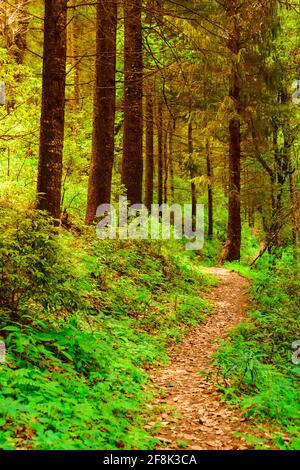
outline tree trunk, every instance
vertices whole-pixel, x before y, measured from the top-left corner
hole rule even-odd
[[[298,207],[297,194],[295,189],[294,176],[292,165],[290,165],[289,180],[289,187],[290,199],[291,211],[292,233],[292,238],[294,258],[297,259],[298,257],[298,241],[299,237],[298,216]]]
[[[86,223],[91,224],[95,218],[97,207],[102,204],[109,204],[111,200],[111,190],[114,156],[114,138],[116,87],[115,86],[116,64],[116,41],[117,19],[117,0],[100,0],[97,5],[97,29],[96,62],[96,77],[94,101],[94,117],[93,134],[92,157],[90,169],[88,191],[88,198],[86,218]]]
[[[229,127],[230,143],[229,166],[229,184],[228,207],[228,225],[227,234],[226,253],[225,260],[232,261],[240,259],[241,235],[241,224],[240,201],[240,157],[241,153],[240,146],[240,122],[236,119],[231,119]]]
[[[169,132],[169,163],[170,183],[170,191],[171,201],[173,204],[175,195],[174,180],[174,172],[173,151],[173,133],[175,125],[175,121],[171,118],[170,117]]]
[[[141,21],[142,9],[142,0],[124,0],[124,31],[125,35],[124,52],[124,126],[123,149],[122,172],[122,182],[126,188],[128,200],[133,204],[141,203],[142,199],[143,163],[143,106],[142,102],[143,96],[143,64],[142,41],[142,25]]]
[[[164,142],[163,159],[164,167],[163,165],[164,171],[163,183],[164,203],[167,204],[168,200],[168,181],[169,165],[168,144],[168,129],[165,129],[164,134]]]
[[[157,106],[157,120],[158,152],[158,182],[157,180],[158,188],[158,204],[162,206],[163,200],[163,107],[161,102],[159,98],[159,100]]]
[[[191,157],[190,166],[191,189],[192,213],[192,230],[195,231],[196,229],[196,223],[197,199],[196,183],[192,180],[196,177],[196,173],[193,160],[193,127],[192,125],[191,114],[190,117],[188,125],[188,152]]]
[[[153,202],[153,189],[154,167],[154,113],[153,102],[154,98],[153,93],[153,85],[147,88],[146,103],[146,164],[145,187],[145,204],[149,211]]]
[[[45,5],[44,36],[43,69],[42,99],[39,168],[37,186],[38,198],[38,202],[37,207],[42,210],[46,210],[56,219],[60,219],[62,164],[63,152],[64,134],[65,96],[66,62],[66,45],[67,39],[66,35],[67,21],[67,0],[46,0]]]
[[[1,28],[3,33],[5,46],[8,51],[15,59],[17,64],[23,64],[26,50],[26,38],[28,30],[27,5],[27,0],[15,0],[15,2],[0,2],[0,14],[2,22]]]
[[[15,42],[16,49],[14,53],[16,60],[17,64],[23,64],[26,50],[27,44],[26,38],[28,30],[28,23],[26,9],[28,3],[24,0],[18,0],[17,5],[18,10],[19,8],[20,14],[20,18],[18,22],[18,26],[17,30],[15,34],[14,42]]]
[[[238,68],[238,55],[241,49],[240,42],[240,33],[238,23],[238,6],[236,0],[230,0],[227,12],[229,24],[232,24],[232,30],[228,42],[228,47],[232,55],[230,88],[229,92],[229,96],[234,103],[236,116],[229,119],[229,183],[228,206],[228,217],[227,240],[221,257],[223,261],[232,261],[240,259],[241,237],[241,203],[240,199],[241,181],[241,129],[240,115],[241,111],[240,88],[240,82]]]
[[[71,67],[73,80],[73,95],[71,99],[70,104],[71,108],[76,109],[79,107],[80,97],[80,88],[79,65],[79,61],[77,47],[78,36],[77,31],[78,25],[76,11],[76,0],[70,0],[71,16],[68,20],[68,27],[67,31],[68,41],[68,50],[69,62]]]
[[[208,237],[209,239],[213,239],[213,188],[212,183],[213,171],[211,161],[211,154],[210,143],[209,139],[207,139],[206,146],[206,160],[207,172],[208,184],[207,188],[208,196]]]

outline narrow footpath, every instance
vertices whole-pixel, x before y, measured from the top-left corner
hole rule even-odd
[[[215,305],[214,313],[176,348],[171,355],[171,365],[157,372],[152,378],[155,387],[163,390],[163,394],[157,399],[157,403],[162,409],[158,419],[162,423],[158,437],[164,448],[179,450],[183,444],[187,450],[244,450],[249,448],[243,437],[234,436],[235,433],[249,433],[249,425],[243,418],[239,411],[231,410],[221,398],[220,392],[216,388],[207,378],[207,374],[213,370],[211,362],[212,356],[219,344],[219,340],[225,338],[228,329],[244,320],[247,303],[247,293],[248,281],[236,273],[223,268],[206,268],[206,271],[220,279],[220,284],[211,291],[207,298]]]

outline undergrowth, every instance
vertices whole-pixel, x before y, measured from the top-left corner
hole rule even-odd
[[[0,340],[5,341],[7,350],[6,362],[0,365],[0,449],[146,449],[155,447],[155,439],[144,428],[146,417],[146,404],[150,399],[147,370],[150,365],[168,362],[166,348],[173,342],[178,342],[190,328],[201,322],[210,307],[202,300],[203,294],[211,280],[203,275],[189,255],[177,244],[98,240],[93,230],[85,230],[78,234],[55,228],[44,214],[27,208],[16,210],[6,201],[0,202]]]
[[[252,436],[248,437],[257,448],[268,448],[273,446],[283,449],[300,450],[300,366],[292,364],[292,343],[300,338],[299,310],[300,298],[300,281],[299,270],[292,257],[288,252],[283,252],[280,259],[275,258],[265,255],[258,263],[255,269],[251,270],[235,265],[230,266],[245,274],[250,275],[253,284],[250,291],[251,305],[248,315],[250,320],[241,324],[232,330],[228,341],[223,342],[222,346],[217,353],[215,359],[222,377],[222,389],[227,400],[234,402],[243,409],[245,415],[259,421],[267,420],[276,431],[271,432],[271,440],[257,440]]]

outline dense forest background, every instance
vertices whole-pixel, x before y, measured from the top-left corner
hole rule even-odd
[[[252,279],[250,319],[233,333],[214,359],[225,380],[220,387],[227,400],[269,428],[263,439],[248,438],[253,447],[300,449],[299,366],[291,361],[291,343],[300,340],[298,257],[299,253],[300,7],[299,0],[184,0],[103,0],[88,2],[81,0],[1,0],[0,13],[0,335],[6,346],[7,361],[0,365],[0,448],[83,449],[154,448],[156,427],[145,427],[150,411],[145,408],[150,399],[147,368],[166,361],[168,347],[180,341],[212,309],[203,296],[217,281],[200,269],[202,265],[224,264]],[[202,250],[187,253],[183,240],[98,240],[95,228],[98,205],[115,203],[125,193],[131,204],[144,204],[150,210],[152,204],[190,204],[195,224],[197,204],[205,205],[205,243]]]

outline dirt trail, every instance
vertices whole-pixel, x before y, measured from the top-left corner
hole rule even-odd
[[[170,449],[179,449],[182,441],[187,443],[186,449],[195,450],[240,450],[248,448],[243,438],[233,436],[233,432],[247,432],[247,426],[238,411],[233,411],[226,406],[225,402],[220,400],[220,394],[212,384],[207,381],[205,375],[199,375],[199,371],[208,372],[212,370],[211,361],[212,354],[218,348],[220,338],[225,338],[227,329],[243,320],[247,303],[246,290],[248,284],[247,280],[235,273],[223,268],[206,268],[208,272],[220,278],[220,284],[212,290],[208,297],[215,305],[215,311],[213,315],[209,316],[205,324],[198,327],[171,355],[171,364],[152,378],[154,385],[165,390],[164,398],[159,398],[158,403],[167,409],[161,412],[159,419],[163,423],[158,437],[165,446]],[[174,418],[174,414],[169,405],[175,406],[175,410],[180,414],[180,418]]]

